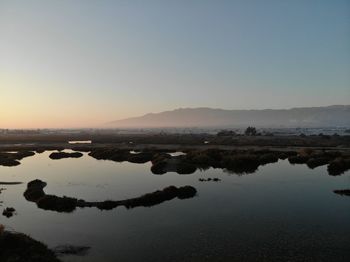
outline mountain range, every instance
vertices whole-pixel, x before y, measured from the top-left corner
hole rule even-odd
[[[107,126],[121,128],[141,128],[174,127],[241,127],[249,126],[266,127],[350,127],[350,105],[333,105],[322,107],[305,107],[286,109],[243,110],[231,110],[207,108],[183,108],[157,113],[150,113],[142,116],[129,118],[110,122]]]

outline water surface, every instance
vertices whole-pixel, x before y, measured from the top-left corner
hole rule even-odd
[[[332,190],[350,188],[350,179],[349,172],[337,177],[328,176],[325,166],[312,170],[303,165],[290,165],[286,160],[260,167],[256,173],[242,176],[227,173],[220,169],[211,169],[189,175],[181,175],[174,173],[155,175],[150,172],[151,163],[142,164],[120,163],[93,159],[85,154],[80,159],[49,160],[50,151],[21,160],[21,166],[13,167],[0,167],[0,182],[23,181],[22,185],[1,186],[7,189],[0,194],[3,207],[14,206],[18,214],[9,219],[2,217],[0,222],[17,231],[28,234],[52,247],[67,244],[92,247],[86,257],[68,256],[62,257],[63,261],[234,261],[348,261],[350,257],[350,197],[343,197],[333,193]],[[26,187],[26,183],[35,179],[40,179],[48,183],[45,193],[80,198],[90,201],[118,200],[135,197],[172,185],[179,186],[191,185],[197,189],[198,195],[194,198],[182,200],[174,199],[153,207],[128,209],[121,207],[108,211],[101,211],[95,208],[78,209],[72,213],[61,213],[38,209],[36,204],[25,200],[23,196]],[[198,178],[219,177],[221,182],[199,182]]]

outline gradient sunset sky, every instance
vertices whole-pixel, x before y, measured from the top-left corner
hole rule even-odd
[[[350,104],[350,1],[346,0],[284,0],[227,0],[159,0],[97,1],[81,0],[32,1],[0,0],[0,128],[93,127],[113,120],[182,107],[210,107],[230,109],[250,109],[283,108],[340,104]]]

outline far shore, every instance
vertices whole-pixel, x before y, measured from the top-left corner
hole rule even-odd
[[[296,135],[266,136],[219,136],[211,134],[113,134],[100,135],[92,134],[58,134],[48,135],[44,134],[30,135],[8,135],[2,134],[0,137],[0,151],[6,151],[29,150],[35,151],[39,150],[82,149],[88,150],[94,148],[116,147],[121,149],[140,150],[147,148],[164,149],[179,151],[186,149],[219,149],[223,150],[244,149],[271,149],[284,151],[285,150],[305,148],[324,149],[350,150],[350,135],[344,136],[332,135],[334,136],[324,135],[300,136]],[[73,144],[68,141],[91,141],[91,143],[79,143]]]

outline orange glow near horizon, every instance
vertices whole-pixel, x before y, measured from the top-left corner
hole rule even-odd
[[[83,93],[78,100],[79,94],[76,90],[73,97],[69,93],[59,92],[61,89],[59,83],[54,84],[25,75],[20,77],[2,72],[0,75],[1,99],[0,108],[0,128],[9,129],[58,128],[75,128],[104,127],[105,124],[111,121],[133,116],[138,113],[127,109],[125,104],[119,104],[120,110],[111,110],[107,113],[108,105],[103,105],[97,101],[90,102],[85,100]]]

